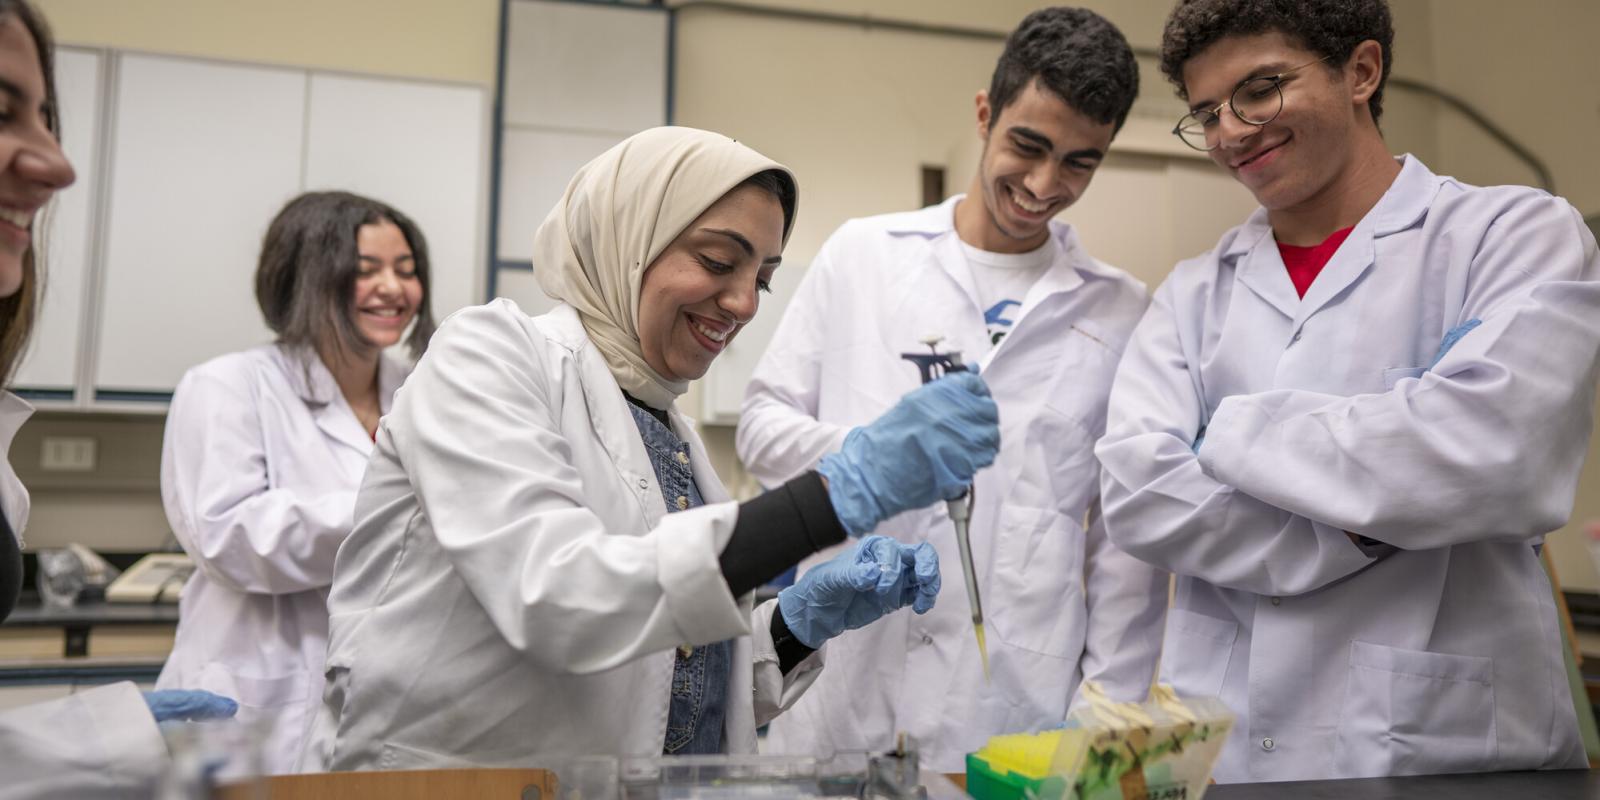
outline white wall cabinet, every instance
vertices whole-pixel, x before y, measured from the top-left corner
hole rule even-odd
[[[345,75],[145,54],[122,54],[62,48],[59,70],[64,142],[80,178],[57,202],[46,241],[49,278],[47,300],[33,352],[22,368],[16,385],[50,401],[84,407],[124,408],[126,399],[164,399],[187,369],[217,355],[271,341],[254,299],[253,277],[264,232],[282,204],[304,190],[343,189],[379,198],[412,217],[427,235],[433,267],[433,307],[438,317],[482,299],[488,94],[480,87]]]
[[[98,51],[61,47],[56,50],[56,77],[63,149],[76,170],[76,182],[58,195],[44,215],[41,237],[45,279],[45,292],[29,352],[20,366],[13,383],[20,388],[55,393],[70,393],[77,383],[86,286],[93,246],[92,227],[101,127],[103,54]]]
[[[438,320],[461,307],[482,302],[480,257],[483,226],[486,118],[485,93],[476,87],[420,84],[390,79],[314,74],[310,77],[305,162],[305,190],[342,189],[382,200],[413,219],[421,229],[429,246],[433,312]]]
[[[299,191],[305,114],[305,73],[297,70],[223,64],[153,56],[125,55],[121,57],[115,109],[104,278],[94,386],[97,392],[170,392],[187,369],[217,355],[271,340],[253,296],[253,276],[262,236],[276,211]]]
[[[494,295],[514,299],[525,312],[539,314],[555,305],[539,288],[530,268],[533,234],[559,200],[576,169],[635,132],[668,123],[669,15],[664,9],[533,0],[513,0],[509,6],[505,78],[502,84],[501,158],[497,176],[499,195],[495,256],[496,272]]]

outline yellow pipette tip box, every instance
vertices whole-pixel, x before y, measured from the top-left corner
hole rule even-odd
[[[1062,729],[1035,733],[1013,734],[992,737],[984,747],[966,758],[967,792],[978,800],[1020,800],[1024,798],[1064,798],[1068,789],[1067,777],[1076,771],[1076,761],[1081,758],[1086,733],[1079,729]]]

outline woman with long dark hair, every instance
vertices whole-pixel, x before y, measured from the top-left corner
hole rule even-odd
[[[414,358],[422,353],[435,327],[428,306],[430,267],[424,235],[407,216],[381,202],[344,192],[314,192],[295,197],[276,215],[265,236],[254,281],[258,304],[276,342],[223,356],[189,370],[175,391],[167,422],[162,463],[162,495],[171,528],[199,568],[183,591],[176,643],[157,685],[163,688],[204,689],[237,699],[240,719],[270,724],[263,762],[267,773],[290,772],[300,752],[311,706],[320,691],[328,621],[326,599],[338,548],[350,531],[356,496],[378,425],[411,362],[385,355],[385,349],[404,342]]]
[[[124,797],[131,791],[147,791],[166,762],[167,750],[156,724],[167,719],[225,717],[234,713],[232,701],[204,692],[161,691],[141,694],[134,684],[124,681],[0,713],[0,798],[71,797],[75,798]],[[0,385],[8,385],[27,344],[39,303],[43,272],[35,240],[38,214],[57,192],[71,184],[76,176],[60,145],[51,38],[43,17],[24,0],[0,0]],[[22,583],[21,539],[29,511],[29,495],[8,463],[0,460],[0,621],[7,617],[18,600]],[[0,392],[0,452],[7,451],[17,430],[32,413],[32,407],[9,392]]]

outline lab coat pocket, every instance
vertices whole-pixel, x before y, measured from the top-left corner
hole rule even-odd
[[[1383,369],[1383,385],[1385,391],[1392,390],[1397,382],[1406,378],[1419,378],[1428,371],[1424,367],[1398,367]]]
[[[266,710],[304,703],[309,699],[312,682],[308,673],[300,672],[267,678],[249,676],[235,673],[223,665],[214,663],[207,666],[201,673],[199,688],[234,699],[243,707]]]
[[[1218,619],[1182,609],[1169,609],[1160,668],[1160,682],[1171,685],[1180,696],[1205,697],[1220,697],[1239,627],[1235,622]]]
[[[378,768],[385,770],[413,770],[420,769],[512,767],[525,766],[530,757],[526,749],[508,750],[496,752],[474,752],[469,756],[444,753],[391,741],[383,744],[379,753]]]
[[[1348,674],[1334,749],[1334,763],[1339,777],[1361,777],[1478,771],[1492,768],[1495,752],[1493,659],[1484,657],[1422,652],[1357,641],[1351,644]]]
[[[1083,646],[1085,607],[1082,584],[1084,536],[1080,526],[1054,509],[1009,505],[1000,510],[988,586],[979,587],[989,626],[996,639],[1008,645],[1055,658],[1077,659]],[[949,587],[952,576],[959,581],[960,563],[940,564]],[[985,574],[982,563],[977,565],[980,574]]]

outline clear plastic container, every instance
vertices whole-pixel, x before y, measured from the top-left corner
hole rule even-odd
[[[231,797],[267,800],[268,794],[261,780],[264,773],[264,749],[271,725],[264,722],[242,722],[235,719],[193,722],[163,722],[160,726],[171,757],[154,796],[158,800],[209,800],[220,785],[226,784],[234,788]]]

